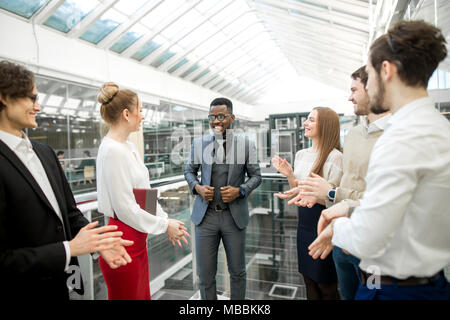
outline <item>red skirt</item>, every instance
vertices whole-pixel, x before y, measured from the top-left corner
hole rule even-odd
[[[135,241],[133,245],[125,248],[132,260],[132,262],[116,269],[111,269],[102,257],[99,258],[99,265],[101,270],[107,287],[108,299],[111,300],[151,300],[149,281],[149,266],[147,250],[147,233],[143,233],[134,229],[118,220],[110,217],[108,225],[114,225],[118,226],[117,231],[123,231],[122,239]]]

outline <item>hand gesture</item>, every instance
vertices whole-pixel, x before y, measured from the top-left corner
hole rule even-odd
[[[344,201],[342,201],[322,211],[321,215],[318,222],[318,226],[317,233],[320,234],[331,222],[333,220],[340,217],[348,217],[349,205]]]
[[[181,240],[187,244],[189,243],[185,237],[185,236],[190,237],[189,233],[187,232],[187,228],[185,227],[183,222],[173,219],[169,219],[168,227],[167,228],[166,232],[169,238],[169,239],[174,246],[176,241],[180,247],[182,246],[180,240]]]
[[[209,186],[205,186],[198,184],[196,186],[195,184],[195,189],[200,196],[207,201],[212,201],[214,196],[214,187]]]
[[[327,182],[324,178],[316,174],[311,172],[310,177],[303,179],[299,182],[299,185],[303,190],[302,194],[305,196],[310,196],[315,197],[322,200],[327,200],[328,192],[333,186]]]
[[[98,228],[94,227],[98,225],[98,221],[90,223],[81,229],[80,230],[75,237],[75,238],[69,241],[69,246],[72,257],[78,256],[89,253],[105,250],[111,249],[118,244],[121,243],[121,237],[123,233],[121,231],[113,232],[113,230],[117,230],[117,226],[113,225],[109,226],[105,226]]]
[[[288,200],[288,205],[296,204],[298,206],[306,207],[306,206],[310,208],[314,206],[318,200],[316,197],[306,196],[303,193],[303,191],[301,187],[296,187],[298,188],[298,192],[296,196],[289,201]],[[298,180],[295,180],[297,184],[298,184]]]
[[[296,187],[294,187],[282,193],[280,192],[274,194],[274,196],[275,196],[281,199],[290,199],[293,197],[297,196],[300,191],[300,188]]]
[[[310,257],[311,255],[314,260],[320,257],[323,261],[333,249],[332,241],[333,231],[333,222],[325,228],[311,244],[308,248]]]
[[[272,164],[277,171],[278,171],[285,176],[288,177],[293,175],[293,170],[291,165],[286,160],[281,158],[278,156],[274,156],[272,159]]]
[[[226,186],[220,188],[221,193],[221,197],[224,203],[229,203],[235,200],[240,195],[240,191],[238,187]]]
[[[133,244],[133,241],[126,240],[122,240],[119,244],[110,249],[105,250],[101,250],[99,253],[102,258],[107,262],[111,269],[115,269],[125,265],[131,263],[132,259],[128,254],[124,246],[129,246]]]
[[[301,196],[301,198],[299,201],[295,201],[295,204],[298,206],[306,207],[311,208],[317,203],[318,199],[317,197],[309,196],[305,196],[303,192],[300,192],[299,196]]]

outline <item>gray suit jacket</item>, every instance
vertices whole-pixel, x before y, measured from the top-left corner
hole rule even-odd
[[[229,164],[228,177],[228,185],[236,187],[241,187],[245,192],[245,197],[236,199],[228,204],[230,210],[233,218],[236,224],[240,229],[244,229],[248,224],[249,220],[248,201],[248,197],[252,191],[260,185],[262,180],[260,169],[257,159],[256,146],[247,137],[240,135],[233,135],[232,144],[227,140],[227,158],[226,163]],[[191,148],[190,158],[185,170],[185,177],[191,191],[196,196],[191,217],[192,221],[197,225],[201,223],[208,207],[208,202],[198,195],[194,188],[196,184],[206,185],[210,185],[214,144],[214,136],[205,136],[194,139]],[[201,171],[201,183],[198,179],[198,174],[199,168]],[[245,179],[245,174],[249,175],[246,182]]]

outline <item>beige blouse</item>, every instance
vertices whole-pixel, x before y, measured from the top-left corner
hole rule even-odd
[[[333,149],[328,156],[323,168],[323,178],[329,182],[333,187],[339,186],[343,173],[343,157],[342,152],[336,149]],[[311,148],[303,149],[297,152],[295,157],[294,166],[294,174],[296,179],[300,180],[308,177],[318,156],[318,152],[311,152]],[[323,201],[318,202],[324,205],[326,204]]]

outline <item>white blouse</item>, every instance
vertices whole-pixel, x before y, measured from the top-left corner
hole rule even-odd
[[[97,182],[98,204],[98,211],[109,217],[113,217],[114,211],[119,220],[133,228],[144,233],[155,234],[160,234],[166,232],[168,225],[168,216],[161,207],[157,202],[157,212],[156,216],[150,214],[141,208],[136,202],[133,192],[133,188],[150,188],[149,173],[143,162],[138,155],[138,151],[134,144],[128,141],[125,143],[121,143],[108,137],[104,137],[98,151],[97,162]]]
[[[342,152],[334,148],[329,154],[324,164],[323,169],[323,178],[326,180],[334,187],[338,186],[342,177],[343,173],[343,169]],[[299,150],[296,154],[294,164],[294,174],[296,179],[300,180],[305,178],[309,176],[316,160],[318,156],[318,152],[311,152],[311,148]],[[321,200],[318,202],[324,204]]]

